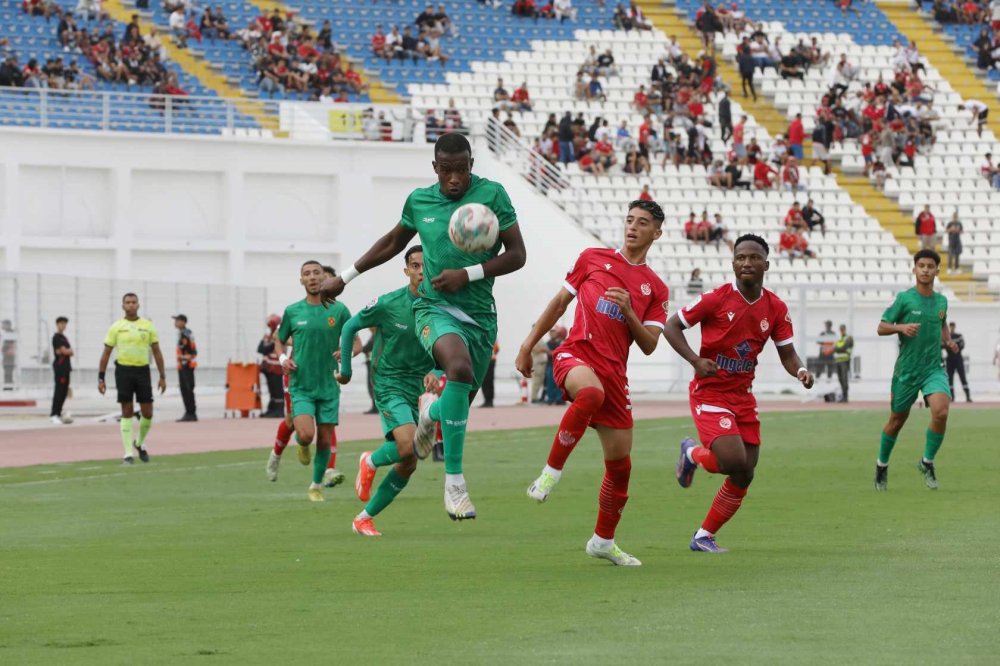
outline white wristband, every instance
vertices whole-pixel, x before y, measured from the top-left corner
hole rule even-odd
[[[485,277],[485,272],[484,268],[482,264],[465,267],[465,271],[466,271],[470,282],[480,280]]]
[[[282,353],[279,357],[279,363],[283,366],[288,359],[288,356],[284,353]]]
[[[808,374],[808,369],[805,367],[801,367],[797,370],[796,375],[797,376],[803,372],[807,372]]]
[[[340,276],[345,284],[349,283],[349,282],[357,277],[361,274],[356,268],[353,264],[344,270]]]

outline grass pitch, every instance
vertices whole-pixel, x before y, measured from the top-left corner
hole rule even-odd
[[[955,411],[938,461],[941,491],[928,491],[916,469],[928,413],[916,410],[895,449],[887,493],[877,495],[871,486],[882,412],[797,413],[764,415],[762,460],[747,502],[718,538],[732,553],[718,556],[688,552],[687,544],[722,480],[700,471],[685,492],[672,476],[680,437],[691,432],[690,419],[647,421],[637,425],[631,494],[618,535],[620,545],[643,560],[642,568],[624,569],[587,557],[582,549],[592,532],[602,468],[594,434],[581,441],[550,501],[538,506],[524,492],[543,464],[552,434],[550,428],[471,435],[466,450],[466,474],[480,518],[456,525],[442,512],[442,466],[424,463],[398,501],[375,521],[385,536],[372,540],[352,535],[349,521],[361,507],[350,484],[327,492],[327,503],[306,501],[307,472],[289,451],[274,485],[263,480],[267,450],[163,457],[127,470],[114,461],[0,470],[0,662],[7,664],[297,663],[323,659],[345,663],[658,663],[995,663],[1000,649],[1000,446],[1000,416],[988,410]],[[352,480],[361,443],[341,445],[340,466]]]

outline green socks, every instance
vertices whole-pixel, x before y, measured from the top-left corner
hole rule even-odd
[[[942,445],[944,437],[944,433],[937,433],[927,428],[925,446],[924,459],[929,462],[933,461],[938,451]]]
[[[370,516],[375,516],[387,507],[406,486],[409,480],[399,475],[393,467],[380,484],[377,490],[365,507],[365,512]]]
[[[127,418],[123,417],[120,422],[120,431],[125,457],[132,456],[132,445],[133,441],[132,436],[132,417]]]
[[[328,447],[321,448],[317,445],[313,462],[313,483],[317,484],[321,484],[331,456],[331,449]]]
[[[883,464],[887,465],[893,449],[897,441],[897,437],[891,436],[883,432],[881,434],[878,461]]]
[[[371,454],[371,458],[372,464],[376,467],[381,467],[391,465],[398,463],[401,459],[394,441],[386,441],[382,446]]]
[[[465,436],[469,412],[469,394],[472,389],[472,385],[449,380],[440,398],[431,406],[430,411],[431,418],[441,423],[444,445],[445,469],[446,474],[459,475],[463,473],[462,466]]]
[[[137,440],[137,444],[138,448],[143,448],[144,442],[152,424],[152,419],[150,418],[140,417],[139,426],[139,434]]]

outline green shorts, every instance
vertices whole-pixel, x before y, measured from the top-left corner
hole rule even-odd
[[[290,391],[292,407],[292,418],[302,415],[308,415],[313,417],[317,425],[337,425],[339,421],[339,396],[333,398],[319,399],[299,394],[294,391]]]
[[[433,358],[433,346],[440,337],[449,334],[455,334],[461,338],[469,352],[472,364],[473,376],[472,390],[478,390],[484,378],[491,359],[497,331],[495,321],[489,323],[486,328],[473,324],[461,322],[452,315],[419,298],[414,304],[415,327],[422,345]]]
[[[392,439],[391,434],[396,428],[408,424],[416,424],[418,420],[417,400],[410,401],[398,394],[388,394],[383,396],[376,396],[375,403],[380,415],[383,432],[387,439]]]
[[[944,368],[937,368],[921,378],[893,377],[891,387],[891,411],[895,413],[902,413],[908,411],[916,400],[919,392],[926,396],[936,393],[943,393],[951,397],[951,393]]]

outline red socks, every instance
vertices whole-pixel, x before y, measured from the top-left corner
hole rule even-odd
[[[702,525],[702,529],[714,534],[738,511],[748,490],[737,486],[727,477],[713,501],[710,509]]]
[[[583,436],[593,417],[603,404],[605,395],[603,391],[595,387],[585,387],[579,391],[562,418],[547,461],[547,465],[560,471],[564,466],[570,454],[579,440]]]
[[[334,469],[336,466],[337,446],[337,442],[336,431],[334,430],[331,435],[331,439],[330,446],[331,452],[329,462],[326,469]]]
[[[708,472],[713,473],[719,473],[720,471],[717,458],[711,450],[702,446],[696,446],[691,451],[691,457],[695,463],[699,465]]]
[[[595,533],[599,537],[610,540],[614,538],[615,530],[628,499],[628,488],[631,466],[630,455],[620,460],[605,460],[606,471],[599,495],[599,507]]]
[[[282,419],[278,427],[275,439],[273,451],[276,456],[281,456],[293,433],[293,429],[289,427],[284,419]]]

